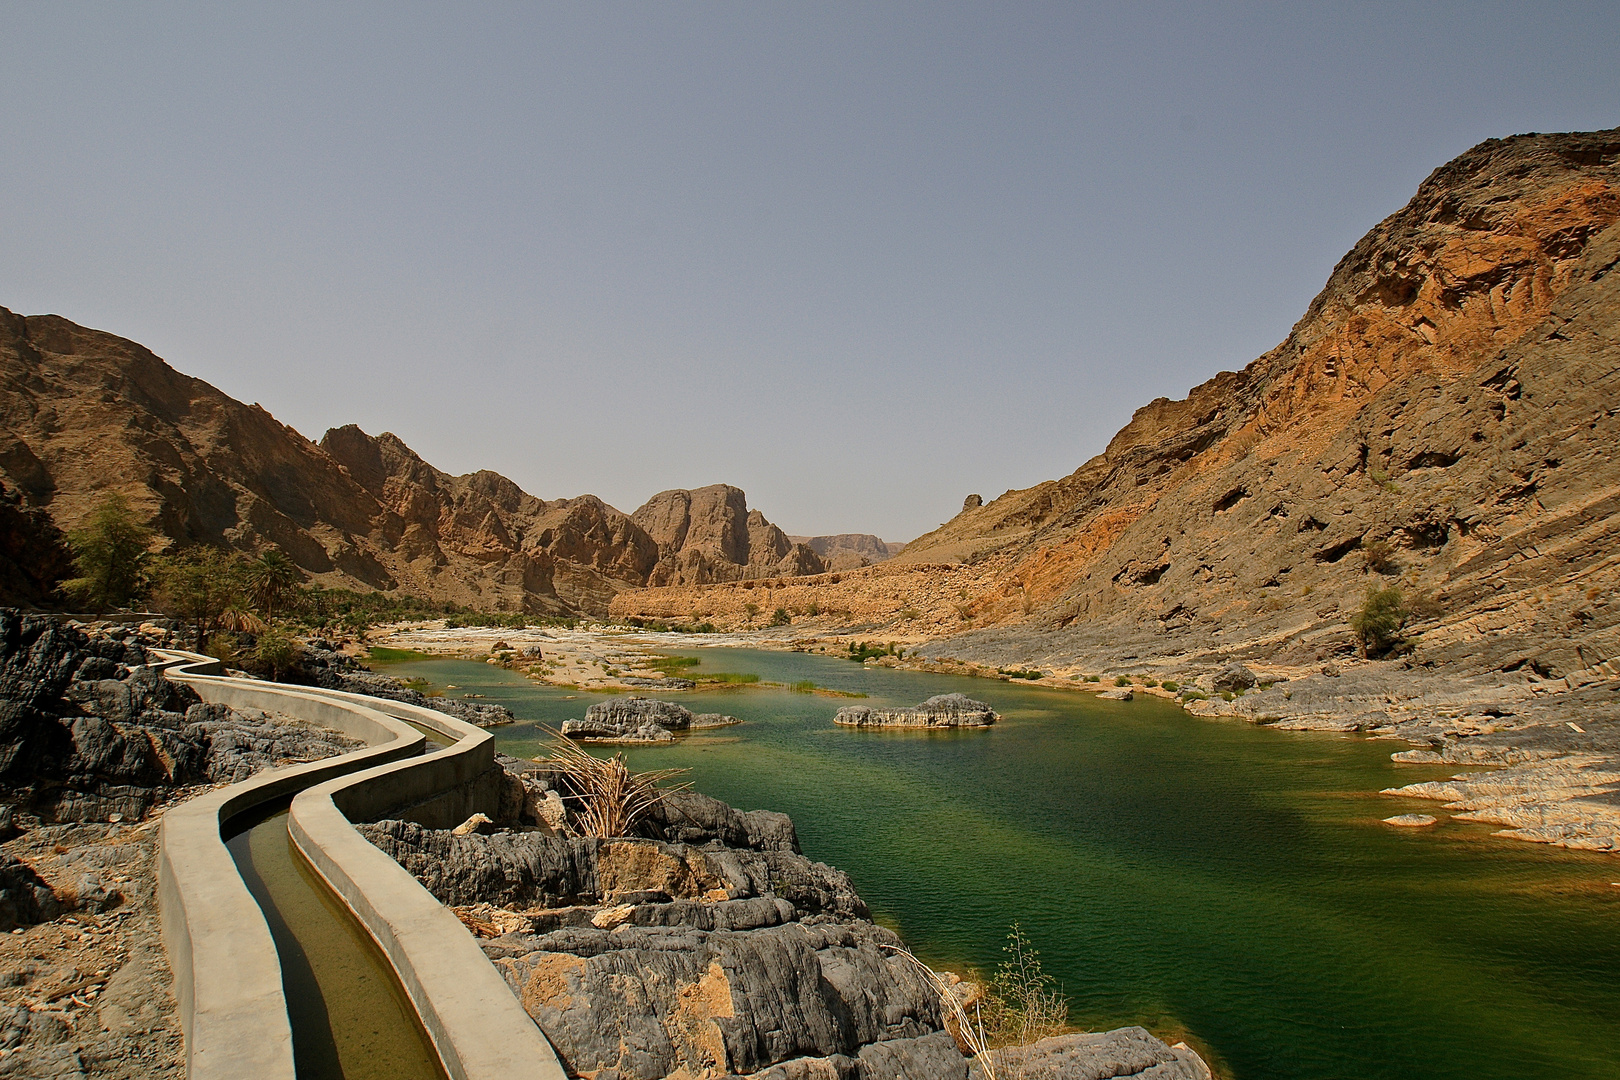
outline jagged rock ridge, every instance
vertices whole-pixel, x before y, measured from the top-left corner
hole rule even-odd
[[[42,603],[66,565],[57,530],[75,527],[107,491],[119,491],[160,534],[178,543],[221,543],[251,552],[275,545],[311,576],[329,585],[394,590],[483,610],[604,614],[615,594],[656,580],[699,583],[819,572],[824,566],[813,550],[795,545],[747,504],[741,490],[724,486],[659,494],[632,517],[591,496],[549,501],[528,494],[504,476],[487,470],[454,477],[431,466],[392,433],[372,436],[352,425],[333,429],[316,445],[256,405],[243,405],[203,381],[182,375],[138,344],[52,316],[19,316],[0,307],[0,483],[0,518],[34,540],[0,545],[0,600]]]

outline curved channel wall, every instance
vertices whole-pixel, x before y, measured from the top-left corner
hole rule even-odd
[[[160,836],[159,891],[166,947],[174,970],[191,1080],[295,1080],[292,1040],[277,953],[263,914],[242,880],[221,833],[225,821],[260,804],[292,797],[287,827],[295,845],[381,948],[395,970],[452,1080],[562,1080],[564,1074],[551,1047],[462,924],[397,863],[358,834],[350,822],[393,815],[443,829],[478,811],[496,815],[505,780],[495,764],[492,735],[435,710],[351,694],[220,676],[218,662],[195,654],[164,652],[168,678],[190,685],[204,700],[286,714],[363,739],[371,745],[341,757],[274,770],[182,804],[165,814]],[[423,755],[429,740],[412,723],[456,740],[451,746]]]

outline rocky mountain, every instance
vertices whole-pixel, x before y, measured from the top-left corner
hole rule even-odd
[[[659,558],[647,581],[649,585],[695,585],[760,578],[788,577],[822,573],[826,568],[819,555],[808,546],[795,543],[757,511],[749,511],[743,491],[728,485],[714,485],[694,490],[674,490],[658,493],[630,517],[656,543]]]
[[[1620,649],[1620,606],[1611,601],[1620,573],[1620,477],[1617,393],[1620,383],[1620,131],[1491,139],[1433,172],[1406,205],[1356,243],[1285,340],[1240,372],[1221,372],[1180,401],[1152,401],[1094,458],[1066,477],[984,501],[970,496],[960,514],[881,566],[789,587],[771,602],[894,620],[900,633],[937,639],[927,652],[995,663],[1090,658],[1115,662],[1209,651],[1306,664],[1349,648],[1349,620],[1370,585],[1392,584],[1431,600],[1418,660],[1480,671],[1520,667],[1560,675],[1610,672]],[[645,612],[690,610],[695,600],[654,591],[634,596]],[[721,595],[698,602],[711,613],[727,612]]]
[[[50,578],[66,573],[58,530],[75,527],[107,491],[120,491],[160,534],[177,543],[221,543],[249,552],[277,546],[314,579],[332,586],[393,590],[483,610],[603,614],[616,593],[657,581],[698,583],[818,572],[824,567],[813,551],[794,545],[729,486],[662,493],[630,517],[590,495],[547,502],[492,471],[453,476],[432,467],[392,433],[372,436],[351,425],[329,431],[318,446],[256,405],[244,405],[201,380],[182,375],[138,344],[52,316],[19,316],[0,307],[0,484],[12,494],[0,498],[0,521],[12,523],[0,548],[0,585],[11,602],[42,602]]]
[[[789,541],[807,546],[822,558],[829,570],[854,569],[882,562],[897,555],[907,546],[903,543],[889,543],[872,534],[836,534],[810,537],[788,536]]]

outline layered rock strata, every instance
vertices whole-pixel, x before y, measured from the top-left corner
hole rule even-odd
[[[834,718],[834,724],[853,727],[938,729],[966,727],[988,727],[1000,718],[989,705],[957,693],[933,696],[915,707],[883,709],[864,706],[847,706],[839,709]]]
[[[169,681],[151,665],[137,632],[119,627],[93,637],[51,619],[0,609],[0,800],[45,821],[136,820],[174,789],[190,784],[236,782],[271,764],[311,760],[357,745],[350,739],[304,724],[202,702],[190,688]]]
[[[720,714],[696,714],[678,704],[661,700],[630,696],[611,699],[588,706],[584,719],[565,721],[560,729],[563,736],[583,742],[604,743],[644,743],[673,741],[673,732],[725,726],[740,723],[737,718]]]
[[[899,951],[901,939],[873,923],[846,874],[804,857],[789,817],[764,811],[741,812],[697,792],[675,792],[658,804],[632,837],[600,839],[574,835],[569,822],[578,795],[542,762],[501,761],[535,804],[556,793],[568,806],[552,827],[510,827],[489,832],[425,829],[409,822],[385,821],[359,827],[483,937],[486,952],[558,1053],[569,1074],[608,1080],[657,1080],[668,1077],[753,1078],[757,1080],[968,1080],[969,1064],[942,1023],[938,993]],[[1207,1080],[1209,1073],[1191,1051],[1166,1046],[1138,1028],[1046,1041],[1018,1053],[1060,1077],[1139,1076],[1156,1080]]]

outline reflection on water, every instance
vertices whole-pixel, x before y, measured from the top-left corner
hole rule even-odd
[[[1488,827],[1449,822],[1429,830],[1391,829],[1378,819],[1437,805],[1377,796],[1381,788],[1447,775],[1454,769],[1392,764],[1392,743],[1334,734],[1265,731],[1240,722],[1198,720],[1155,698],[1117,704],[1058,690],[862,666],[817,655],[707,649],[699,671],[748,671],[782,684],[808,679],[822,686],[870,694],[869,705],[908,704],[954,689],[992,702],[1005,719],[990,731],[903,734],[834,728],[830,717],[845,700],[757,687],[668,695],[695,710],[733,713],[747,723],[627,753],[635,768],[686,766],[697,788],[737,806],[790,812],[807,855],[846,869],[876,914],[933,962],[994,967],[1009,923],[1020,921],[1072,998],[1076,1022],[1095,1029],[1138,1022],[1164,1035],[1188,1036],[1236,1078],[1510,1078],[1620,1075],[1620,887],[1620,859],[1491,838]],[[503,751],[527,756],[541,751],[544,725],[576,717],[601,696],[549,688],[483,663],[429,660],[389,670],[482,694],[529,722],[494,730]]]

